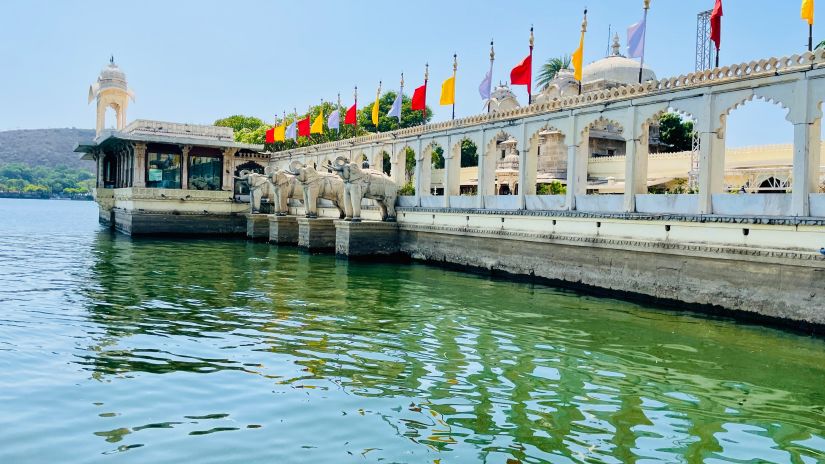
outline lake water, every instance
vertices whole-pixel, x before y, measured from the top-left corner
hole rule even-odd
[[[363,264],[240,240],[178,240],[136,239],[112,234],[98,225],[96,205],[86,202],[22,200],[0,200],[0,463],[49,462],[318,462],[500,463],[577,462],[768,462],[811,463],[825,461],[825,343],[821,340],[767,328],[582,295],[545,286],[496,280],[420,265]]]

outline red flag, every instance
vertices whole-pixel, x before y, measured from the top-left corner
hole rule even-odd
[[[305,119],[300,120],[297,122],[298,136],[305,136],[310,137],[310,116],[308,115]]]
[[[420,110],[425,112],[426,108],[426,84],[415,89],[414,92],[411,103],[411,110],[416,111]]]
[[[357,111],[356,106],[354,103],[347,111],[345,116],[344,125],[357,125]]]
[[[716,2],[710,17],[711,30],[710,35],[710,39],[715,43],[717,51],[719,50],[721,41],[721,19],[723,15],[722,0],[716,0]]]
[[[274,128],[271,128],[265,132],[265,143],[269,144],[275,142],[274,137]]]
[[[531,92],[532,68],[532,53],[522,60],[522,62],[512,69],[510,76],[511,85],[526,85],[528,93],[529,95]]]

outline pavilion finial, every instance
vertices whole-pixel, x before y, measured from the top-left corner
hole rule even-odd
[[[110,56],[110,64],[114,64],[114,57],[112,53]]]

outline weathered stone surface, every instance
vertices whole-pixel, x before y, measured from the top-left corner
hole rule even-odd
[[[246,234],[247,238],[265,240],[269,240],[269,215],[261,214],[251,214],[247,213],[245,216],[247,220],[246,224],[247,224]]]
[[[335,219],[327,218],[297,218],[298,228],[298,246],[309,251],[331,251],[335,249],[336,234],[334,223]]]
[[[539,277],[574,285],[588,286],[692,304],[716,306],[731,310],[790,321],[825,325],[825,264],[820,260],[777,260],[767,256],[731,253],[727,256],[721,248],[717,253],[703,252],[693,244],[680,251],[672,247],[634,247],[630,244],[591,243],[587,246],[581,242],[557,240],[524,239],[443,233],[418,226],[414,228],[402,227],[399,235],[401,251],[416,259],[447,263],[498,272]]]
[[[399,242],[399,228],[397,223],[371,221],[355,222],[335,220],[336,236],[335,249],[337,254],[341,256],[365,258],[370,257],[392,256],[400,253]]]
[[[246,218],[239,214],[214,215],[206,214],[182,214],[129,211],[116,208],[114,212],[115,230],[131,235],[246,235]]]
[[[296,216],[286,216],[268,215],[269,225],[269,239],[270,243],[282,245],[298,245],[299,229]]]

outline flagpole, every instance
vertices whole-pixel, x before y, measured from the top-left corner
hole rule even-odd
[[[377,121],[375,121],[375,125],[376,133],[380,133],[379,127],[380,117],[380,106],[379,102],[380,98],[380,94],[382,85],[382,81],[379,81],[379,85],[376,94],[376,99],[374,104],[378,104],[378,114]],[[372,111],[371,109],[371,113],[372,115]]]
[[[581,34],[580,45],[583,41],[583,37],[586,31],[587,23],[587,10],[585,7],[584,13],[584,17],[581,28]],[[579,80],[579,85],[578,94],[581,95],[582,93],[582,82],[583,81]],[[583,67],[584,62],[583,53],[583,45],[582,48],[582,53],[581,66]]]
[[[341,136],[340,123],[340,117],[341,101],[340,92],[338,92],[337,97],[337,105],[336,109],[339,113],[338,112],[339,117],[338,126],[339,126],[336,131],[337,132],[336,136],[337,134],[336,140],[340,140]]]
[[[293,137],[293,142],[295,146],[294,148],[297,148],[298,144],[297,125],[297,117],[298,119],[297,112],[297,107],[294,107],[294,121],[296,125],[295,130],[294,139]]]
[[[455,80],[457,69],[457,55],[458,54],[454,53],[453,74],[453,93],[452,114],[452,120],[456,119],[455,118]]]
[[[813,48],[813,24],[809,23],[809,31],[808,44],[808,48],[809,52],[812,52]]]
[[[426,124],[425,123],[426,113],[426,100],[428,81],[428,63],[425,63],[424,85],[424,92],[425,98],[424,107],[422,110],[422,125]]]
[[[644,0],[644,13],[643,22],[644,26],[642,48],[642,54],[640,63],[639,76],[639,83],[642,84],[643,75],[644,57],[645,53],[646,41],[646,32],[648,11],[650,7],[650,0]]]
[[[530,67],[531,67],[530,72],[530,80],[527,85],[528,95],[528,105],[532,104],[532,94],[531,90],[532,84],[532,62],[534,43],[533,27],[531,24],[530,33],[529,45]]]
[[[399,127],[400,129],[401,121],[401,117],[403,106],[403,99],[404,79],[404,75],[402,71],[401,75],[400,88],[401,108],[399,108],[399,115],[398,117]]]
[[[358,85],[354,86],[354,100],[355,112],[355,116],[354,133],[353,137],[357,137],[357,133],[358,111],[357,99],[358,95],[357,90],[357,86]]]
[[[490,88],[492,85],[492,73],[495,55],[494,50],[494,42],[491,38],[490,61],[490,69],[489,73],[490,77]],[[487,111],[489,115],[491,108],[491,94],[487,100]]]

